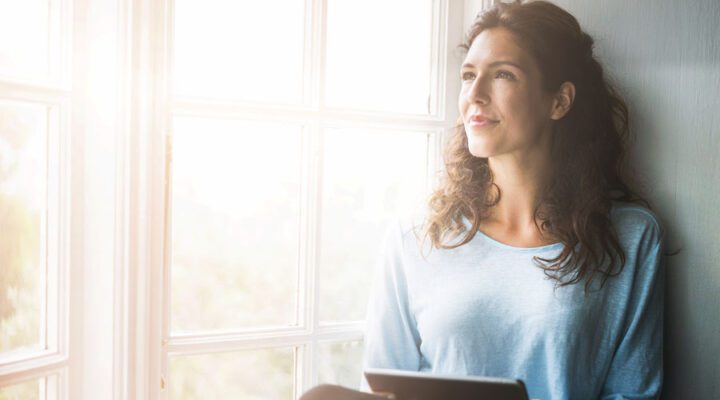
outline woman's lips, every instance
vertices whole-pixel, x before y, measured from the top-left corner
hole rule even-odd
[[[478,116],[472,116],[470,120],[469,125],[472,127],[481,127],[486,126],[497,123],[498,121]]]

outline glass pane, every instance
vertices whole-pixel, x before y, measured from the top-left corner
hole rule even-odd
[[[328,0],[327,22],[326,103],[331,107],[368,109],[368,110],[422,114],[428,114],[428,100],[430,95],[432,24],[432,0],[365,0],[361,2],[349,0]]]
[[[0,357],[12,357],[24,352],[45,348],[43,327],[44,279],[45,258],[44,254],[47,175],[47,145],[48,107],[26,103],[0,101],[0,225],[2,233],[0,237],[0,327]]]
[[[318,383],[324,383],[335,384],[355,389],[359,389],[362,371],[363,341],[354,341],[352,342],[330,343],[319,344],[319,348]]]
[[[48,77],[49,69],[50,9],[48,0],[0,0],[0,76],[15,78],[43,79]]]
[[[174,331],[214,330],[275,325],[295,325],[299,222],[301,126],[253,124],[235,120],[176,117],[174,123],[173,145],[172,252],[172,326]]]
[[[322,215],[320,261],[320,315],[322,321],[335,320],[364,320],[373,267],[376,263],[381,240],[390,220],[399,216],[411,213],[421,207],[425,199],[428,144],[428,135],[421,132],[354,130],[326,131],[324,146]]]
[[[170,387],[172,400],[214,399],[275,400],[291,400],[293,396],[295,353],[293,348],[269,349],[202,355],[174,357],[170,361]]]
[[[180,95],[267,102],[299,103],[302,95],[304,23],[304,1],[298,0],[250,1],[218,0],[177,0],[175,8],[174,89]]]
[[[20,383],[6,387],[0,388],[0,400],[36,400],[41,399],[41,392],[44,385],[44,379],[40,379]]]
[[[52,375],[45,378],[36,379],[23,382],[4,387],[0,387],[0,400],[54,400],[58,398],[58,393],[57,389],[58,385],[58,379],[57,375]]]

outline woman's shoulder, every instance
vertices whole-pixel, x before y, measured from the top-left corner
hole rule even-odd
[[[664,233],[664,229],[659,217],[654,212],[640,204],[634,203],[614,201],[612,207],[610,214],[611,221],[621,241],[632,239],[654,242],[662,240]]]

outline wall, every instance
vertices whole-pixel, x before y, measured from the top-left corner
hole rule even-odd
[[[666,379],[664,399],[720,399],[720,159],[720,17],[720,0],[673,1],[669,0],[557,0],[556,3],[576,16],[582,27],[596,39],[596,52],[630,106],[632,130],[636,137],[632,150],[635,168],[642,173],[644,190],[665,225],[669,250],[682,249],[679,254],[668,259],[667,272],[666,343],[665,347]],[[466,12],[476,13],[481,0],[466,1]]]
[[[720,399],[720,244],[720,162],[717,155],[720,150],[720,27],[720,2],[713,0],[697,0],[686,2],[666,0],[638,0],[630,2],[615,0],[564,0],[555,2],[572,13],[596,40],[597,52],[623,92],[631,110],[632,129],[637,138],[632,150],[636,168],[643,174],[646,192],[666,226],[669,249],[681,248],[679,255],[668,258],[666,324],[666,382],[664,397],[670,399]]]

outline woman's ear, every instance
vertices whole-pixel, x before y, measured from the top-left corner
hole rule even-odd
[[[554,97],[553,106],[551,113],[551,119],[558,120],[564,117],[572,107],[575,95],[575,85],[571,82],[567,81],[562,83]]]

